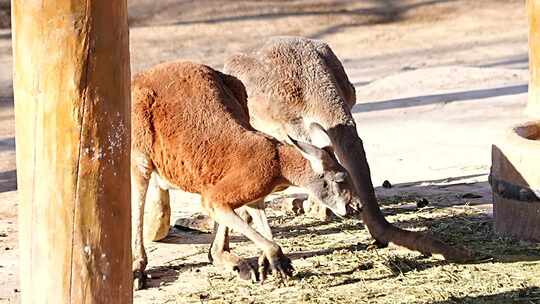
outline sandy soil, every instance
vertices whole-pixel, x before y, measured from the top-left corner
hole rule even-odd
[[[437,257],[424,257],[393,246],[375,251],[366,251],[370,236],[356,219],[326,222],[303,216],[293,217],[276,209],[270,211],[276,239],[291,257],[297,272],[286,286],[272,279],[263,286],[243,282],[209,264],[205,256],[211,236],[203,233],[174,229],[164,242],[148,243],[150,288],[135,293],[135,303],[540,303],[540,256],[538,245],[499,237],[492,231],[491,196],[487,180],[490,163],[490,145],[498,141],[505,127],[522,120],[527,90],[527,29],[524,3],[517,1],[458,0],[454,1],[345,1],[215,1],[131,0],[130,5],[131,62],[134,73],[160,62],[181,59],[196,60],[220,69],[227,54],[247,50],[266,37],[277,35],[299,35],[326,40],[342,60],[357,91],[357,103],[353,112],[366,147],[375,185],[387,179],[395,186],[391,189],[378,188],[377,193],[390,220],[410,229],[430,229],[449,242],[462,243],[493,258],[469,265],[448,264]],[[13,303],[18,299],[15,154],[10,29],[0,29],[0,302]],[[172,220],[188,217],[199,208],[191,197],[176,193]],[[247,257],[258,256],[258,249],[241,237],[235,237],[233,251]],[[423,199],[430,201],[427,207],[418,208],[417,203]]]

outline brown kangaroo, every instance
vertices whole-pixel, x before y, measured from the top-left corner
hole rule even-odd
[[[362,207],[362,218],[379,247],[384,247],[390,242],[425,254],[436,253],[442,254],[446,259],[456,261],[466,261],[472,259],[472,253],[464,248],[452,247],[424,233],[402,230],[389,223],[384,217],[378,206],[371,179],[370,171],[362,141],[357,134],[356,125],[351,113],[351,109],[356,100],[354,87],[350,82],[339,60],[328,45],[320,41],[297,37],[275,37],[251,53],[232,56],[226,61],[224,70],[242,81],[246,88],[248,96],[248,108],[251,125],[256,129],[272,136],[281,141],[286,141],[289,136],[317,145],[327,145],[326,139],[311,135],[308,127],[315,122],[321,125],[329,136],[331,147],[340,163],[347,169],[356,188]]]
[[[233,210],[245,205],[260,228],[266,221],[262,199],[275,190],[292,185],[301,186],[323,204],[339,214],[345,214],[345,208],[353,195],[354,188],[344,168],[340,166],[332,154],[310,144],[288,139],[293,145],[284,144],[253,129],[250,125],[246,110],[246,93],[242,84],[235,78],[218,72],[206,66],[185,62],[177,62],[159,65],[134,77],[132,85],[132,133],[131,164],[133,225],[132,242],[135,288],[141,288],[144,283],[147,260],[143,242],[143,218],[146,193],[149,187],[158,188],[157,196],[166,195],[168,189],[177,189],[200,194],[203,207],[219,225],[217,236],[212,246],[211,254],[214,264],[238,272],[243,279],[265,279],[270,270],[279,276],[285,278],[292,275],[293,269],[291,262],[272,239],[269,229],[258,232],[239,217]],[[251,265],[230,252],[228,246],[228,227],[242,233],[262,250],[258,268]],[[315,122],[308,130],[313,137],[327,137],[326,132]]]

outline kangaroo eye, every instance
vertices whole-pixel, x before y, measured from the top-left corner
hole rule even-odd
[[[335,180],[337,183],[341,183],[345,182],[346,178],[346,174],[344,172],[340,172],[335,175]]]

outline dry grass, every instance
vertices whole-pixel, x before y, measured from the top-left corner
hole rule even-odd
[[[491,219],[473,206],[440,207],[410,208],[417,199],[413,196],[405,197],[393,197],[383,201],[383,207],[388,216],[389,220],[405,228],[419,230],[428,229],[448,242],[463,244],[476,251],[482,260],[474,263],[462,265],[448,263],[440,257],[428,257],[393,246],[372,251],[365,250],[371,240],[363,225],[356,219],[339,220],[323,222],[303,216],[297,217],[287,216],[276,211],[270,211],[276,239],[293,260],[296,271],[294,277],[284,284],[272,279],[263,285],[247,283],[236,279],[233,274],[224,273],[210,265],[196,267],[202,276],[207,276],[207,283],[186,292],[178,288],[178,293],[169,299],[169,303],[431,303],[540,303],[540,256],[539,245],[500,237],[494,234]],[[233,246],[233,251],[244,256],[255,256],[259,253],[252,244],[241,239]],[[171,262],[171,268],[181,272],[183,260]],[[204,255],[206,246],[200,245],[199,251],[195,254]]]

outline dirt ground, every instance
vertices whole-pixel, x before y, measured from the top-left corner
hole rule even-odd
[[[135,293],[135,303],[507,303],[540,303],[540,245],[501,237],[494,233],[489,185],[490,147],[500,139],[506,127],[529,118],[522,115],[527,95],[527,27],[524,1],[470,0],[385,0],[358,1],[338,0],[298,1],[217,1],[129,0],[132,73],[164,61],[184,59],[205,63],[220,69],[227,54],[248,50],[267,37],[278,35],[300,35],[324,40],[332,46],[356,87],[357,103],[353,110],[360,134],[363,138],[375,185],[389,179],[394,188],[376,188],[384,212],[390,221],[408,229],[432,231],[448,242],[463,244],[487,258],[471,264],[461,265],[445,262],[440,256],[426,257],[394,246],[374,251],[365,249],[371,240],[363,225],[356,219],[322,221],[309,217],[286,214],[269,201],[270,220],[276,239],[293,261],[296,273],[288,283],[282,284],[272,278],[263,285],[246,283],[208,263],[206,255],[211,238],[207,233],[173,228],[166,241],[148,244],[150,287]],[[10,29],[0,27],[0,303],[16,303],[20,293],[18,289],[17,203]],[[200,210],[195,198],[176,192],[173,208],[173,221],[190,216]],[[256,257],[259,253],[255,246],[242,237],[234,236],[232,251],[246,257]],[[275,198],[298,191],[293,189]],[[418,206],[426,199],[427,206]]]

